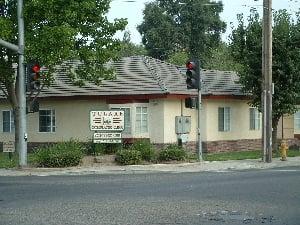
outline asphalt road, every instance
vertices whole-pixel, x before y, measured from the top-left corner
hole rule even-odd
[[[222,172],[180,173],[161,173],[121,175],[56,176],[44,177],[0,177],[0,225],[65,225],[69,224],[76,225],[150,225],[165,225],[169,224],[190,225],[197,224],[201,225],[212,224],[255,224],[300,225],[300,167],[278,169]]]

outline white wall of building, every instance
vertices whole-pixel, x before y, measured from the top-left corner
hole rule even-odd
[[[104,101],[96,100],[59,100],[55,101],[40,101],[40,109],[55,109],[56,115],[56,132],[50,133],[43,133],[39,132],[39,122],[38,113],[28,114],[27,119],[28,142],[50,142],[65,141],[74,138],[82,141],[86,141],[92,138],[93,132],[89,130],[89,112],[92,110],[108,110],[111,105],[107,105]],[[201,133],[202,141],[238,140],[243,139],[261,139],[261,130],[250,130],[249,126],[250,120],[249,107],[246,100],[231,100],[227,99],[221,100],[204,99],[202,103],[201,118],[202,122],[201,127]],[[132,138],[150,138],[152,143],[173,143],[177,142],[177,135],[175,132],[175,116],[191,116],[191,131],[189,135],[189,141],[197,141],[197,110],[184,108],[184,100],[176,99],[159,99],[152,100],[148,103],[119,104],[119,107],[124,106],[132,108],[132,124],[135,124],[134,115],[136,106],[144,106],[148,107],[148,117],[149,133],[138,135],[132,130],[132,135],[125,135],[125,137]],[[223,132],[218,131],[218,107],[230,107],[231,111],[231,131]],[[289,136],[293,136],[293,117],[284,120],[285,127],[289,132]],[[1,126],[0,141],[14,140],[14,133],[3,133]],[[0,103],[0,110],[10,110],[8,104]],[[2,113],[0,119],[2,127]]]
[[[261,139],[261,133],[262,129],[258,130],[250,130],[250,119],[249,106],[245,100],[209,100],[206,106],[206,112],[207,116],[206,120],[206,124],[207,130],[206,128],[207,141],[231,140],[248,139]],[[218,107],[230,107],[230,113],[231,111],[230,120],[230,127],[231,125],[230,131],[222,132],[218,130]]]

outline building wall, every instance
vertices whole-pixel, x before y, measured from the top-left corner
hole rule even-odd
[[[300,106],[298,106],[298,110],[293,116],[294,130],[295,138],[296,136],[299,140],[300,138],[300,129],[298,125],[299,114],[299,110]]]
[[[250,130],[250,121],[249,106],[246,100],[210,100],[206,105],[205,109],[207,117],[206,118],[206,141],[218,141],[222,140],[224,141],[229,140],[252,139],[261,139],[261,130]],[[218,107],[230,107],[230,131],[222,132],[218,130]]]
[[[5,110],[11,110],[10,106],[8,104],[4,103],[0,103],[0,114],[1,112],[0,117],[0,142],[7,141],[14,141],[14,133],[9,133],[3,132],[3,124],[2,111]]]
[[[56,131],[52,133],[48,132],[47,133],[39,132],[39,113],[33,113],[27,114],[27,124],[28,142],[56,142],[70,140],[71,138],[78,139],[82,141],[87,141],[92,139],[93,132],[89,128],[89,112],[92,110],[107,110],[107,105],[98,101],[94,100],[85,101],[81,100],[74,100],[70,101],[40,101],[40,109],[54,109],[56,116]],[[0,141],[14,140],[14,133],[5,133],[1,132]],[[8,105],[0,104],[0,110],[9,109]],[[2,114],[1,116],[1,125],[2,123]]]
[[[165,131],[166,129],[164,125],[165,105],[165,103],[163,99],[156,99],[154,100],[150,100],[149,105],[149,136],[152,143],[164,143],[165,135]]]
[[[175,124],[175,118],[178,116],[190,116],[191,118],[191,129],[189,134],[188,135],[188,142],[192,141],[193,142],[197,140],[197,131],[198,123],[197,114],[198,110],[194,109],[185,108],[185,104],[184,100],[173,100],[165,99],[164,102],[164,117],[163,121],[164,125],[164,142],[162,143],[173,143],[177,142],[178,136],[176,133]],[[204,139],[205,137],[205,122],[204,124],[205,118],[205,114],[202,114],[201,121],[202,119],[202,125],[201,129],[203,136]],[[203,111],[202,109],[201,112]]]
[[[205,147],[212,151],[233,149],[234,145],[238,149],[249,149],[259,147],[261,136],[261,130],[249,130],[249,107],[246,100],[220,100],[204,99],[202,103],[201,118],[201,137]],[[52,133],[43,133],[39,132],[38,113],[28,114],[27,117],[28,142],[52,142],[65,141],[74,138],[84,142],[92,139],[93,132],[89,130],[89,112],[92,110],[108,110],[111,106],[100,100],[77,100],[67,101],[59,100],[57,101],[40,101],[40,109],[55,109],[56,115],[56,132]],[[188,135],[188,141],[196,145],[197,137],[197,109],[186,109],[184,105],[184,100],[177,99],[158,99],[156,100],[150,100],[149,103],[141,103],[119,104],[119,106],[131,107],[133,111],[130,113],[134,114],[134,107],[143,105],[148,107],[148,115],[149,133],[141,135],[135,135],[134,130],[132,135],[125,137],[132,138],[150,138],[152,143],[163,144],[176,143],[178,138],[175,129],[175,116],[191,116],[191,131]],[[231,107],[231,129],[227,132],[222,132],[218,131],[218,107]],[[284,117],[284,138],[290,139],[293,138],[293,117]],[[14,140],[14,133],[0,133],[0,142],[10,140]],[[9,105],[0,102],[0,110],[9,110]],[[281,132],[281,126],[278,126],[278,133],[280,137]],[[2,113],[0,119],[2,126]],[[132,125],[135,121],[132,118]]]
[[[40,109],[55,109],[56,117],[56,132],[52,133],[43,133],[39,132],[38,113],[28,114],[27,128],[30,134],[28,137],[28,142],[53,142],[70,140],[71,138],[78,139],[83,141],[87,141],[91,139],[94,132],[90,131],[89,124],[90,111],[95,110],[108,110],[107,105],[102,102],[95,100],[83,101],[85,100],[76,100],[72,101],[55,101],[40,102]]]
[[[292,115],[287,115],[285,116],[279,120],[277,130],[277,138],[280,139],[293,139],[295,134],[297,133],[297,130],[294,131],[294,116]]]

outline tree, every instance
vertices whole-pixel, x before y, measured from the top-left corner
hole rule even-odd
[[[144,12],[144,21],[138,26],[138,30],[142,36],[142,41],[150,56],[164,60],[169,59],[172,54],[179,52],[188,52],[190,57],[197,57],[205,64],[207,59],[211,56],[211,50],[220,44],[220,34],[225,31],[226,24],[221,20],[219,14],[223,11],[223,6],[221,2],[216,3],[212,3],[208,0],[157,0],[146,4]]]
[[[187,60],[189,57],[188,53],[185,51],[180,51],[176,52],[172,54],[170,54],[168,59],[167,60],[168,62],[172,64],[181,66],[185,66],[185,65],[187,62]]]
[[[67,60],[80,60],[81,64],[80,68],[73,72],[69,71],[69,78],[78,84],[82,84],[86,80],[99,84],[103,78],[108,79],[113,76],[113,70],[104,66],[107,61],[117,58],[117,54],[120,46],[120,41],[112,37],[116,32],[125,28],[127,22],[123,19],[117,19],[113,22],[109,22],[105,15],[108,11],[111,0],[54,0],[50,1],[44,0],[26,0],[23,13],[25,22],[25,56],[27,62],[37,61],[48,70],[43,75],[43,85],[49,85],[53,79],[53,75],[56,66]],[[18,85],[18,76],[13,68],[13,64],[17,62],[17,55],[10,50],[0,46],[0,87],[13,109],[16,127],[18,127],[19,104],[17,98],[19,94],[16,85]],[[14,44],[18,44],[17,37],[17,1],[7,0],[0,0],[0,38]],[[36,96],[39,92],[35,93],[28,93],[27,99],[29,100]],[[18,142],[16,133],[16,144]]]
[[[228,71],[240,71],[243,67],[239,62],[235,62],[235,61],[232,56],[231,56],[229,47],[227,43],[221,42],[218,47],[212,50],[212,54],[210,58],[207,61],[205,69],[217,70]]]
[[[277,128],[279,120],[284,114],[293,114],[297,109],[297,99],[300,94],[300,13],[295,15],[296,20],[285,10],[281,10],[274,13],[273,38],[273,75],[274,90],[272,110],[273,142],[273,147],[276,148]],[[239,25],[232,31],[231,37],[230,50],[233,57],[236,62],[240,62],[243,66],[239,72],[240,78],[240,82],[243,86],[243,90],[247,93],[251,94],[251,105],[257,107],[260,111],[262,107],[261,97],[262,89],[262,22],[257,11],[252,11],[246,26],[242,15],[238,16]]]
[[[147,53],[143,45],[137,45],[131,42],[131,35],[129,31],[125,31],[124,34],[123,39],[121,43],[121,48],[119,54],[120,57],[127,57],[137,55],[146,55]]]

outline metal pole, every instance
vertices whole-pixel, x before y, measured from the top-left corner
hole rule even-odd
[[[198,87],[199,85],[198,91],[198,157],[199,161],[203,161],[202,148],[201,131],[201,112],[202,104],[201,87],[201,73],[200,66],[200,62],[197,58],[196,62],[197,66],[198,82]]]
[[[24,56],[24,48],[25,44],[24,37],[24,28],[23,5],[23,0],[18,0],[17,10],[18,22],[18,40],[19,52],[18,50],[19,57],[18,70],[19,74],[19,78],[17,82],[19,82],[18,89],[19,95],[16,97],[18,97],[19,107],[19,127],[19,131],[18,136],[19,144],[17,145],[19,149],[17,149],[19,153],[19,163],[20,167],[27,166],[27,144],[26,121],[26,106],[25,79]]]
[[[16,52],[20,51],[19,50],[19,47],[18,46],[8,42],[0,38],[0,45],[1,45]]]
[[[263,87],[264,89],[263,91],[265,100],[264,103],[264,109],[263,113],[264,121],[264,135],[263,133],[264,162],[272,162],[272,0],[264,0],[263,5],[263,61],[262,59],[263,65],[264,83]]]

